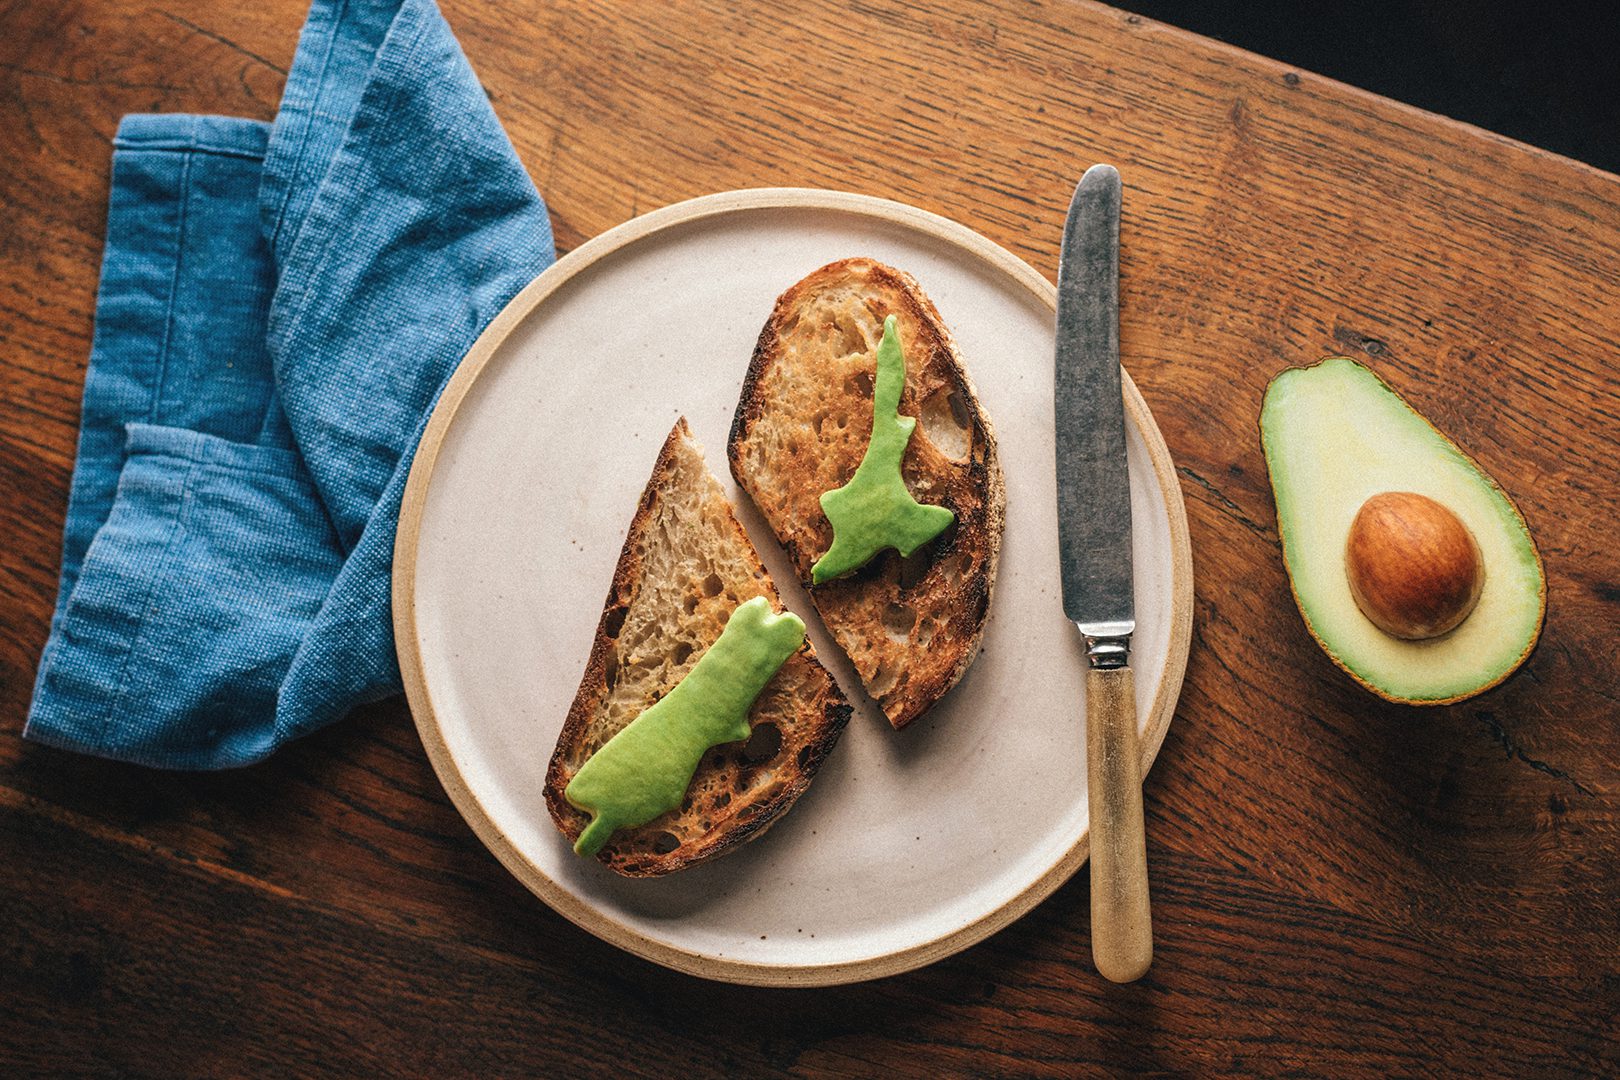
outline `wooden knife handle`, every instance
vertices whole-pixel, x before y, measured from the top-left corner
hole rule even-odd
[[[1100,974],[1115,982],[1132,982],[1146,973],[1152,960],[1152,937],[1133,673],[1128,666],[1087,671],[1087,747],[1090,819],[1091,925],[1094,962]]]

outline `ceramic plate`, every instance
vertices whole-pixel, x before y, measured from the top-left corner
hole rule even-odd
[[[1061,610],[1057,572],[1052,418],[1053,286],[1026,264],[960,224],[889,201],[817,190],[769,189],[703,197],[639,217],[583,245],[542,274],[491,323],[450,382],[429,423],[404,499],[394,571],[396,637],[410,703],[428,753],[453,802],[499,859],[545,902],[582,927],[639,956],[706,977],[746,983],[808,985],[855,981],[916,967],[968,946],[1017,918],[1067,879],[1086,859],[1088,822],[1082,644]],[[819,265],[854,254],[873,257],[913,273],[953,331],[998,437],[1007,488],[1005,541],[983,651],[958,687],[907,731],[893,732],[823,631],[782,553],[725,468],[725,440],[752,346],[777,295]],[[713,862],[662,879],[627,880],[573,853],[550,819],[541,796],[547,762],[580,678],[625,533],[664,436],[684,413],[791,609],[804,616],[818,653],[855,705],[855,717],[808,792],[765,837]],[[1138,627],[1133,652],[1146,770],[1164,737],[1182,680],[1191,630],[1191,563],[1181,494],[1162,438],[1134,386],[1126,380]]]

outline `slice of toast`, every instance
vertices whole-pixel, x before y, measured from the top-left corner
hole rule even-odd
[[[756,596],[766,596],[775,611],[783,609],[777,592],[682,417],[666,439],[630,525],[581,683],[558,740],[547,774],[545,797],[554,821],[573,842],[591,818],[565,800],[564,791],[572,777],[596,750],[676,685],[718,637],[736,606]],[[638,877],[664,874],[709,859],[759,835],[804,792],[851,716],[851,707],[806,640],[764,688],[748,714],[753,733],[749,740],[711,748],[699,765],[682,806],[636,828],[618,830],[597,856],[618,873]]]
[[[1001,542],[1005,493],[993,430],[940,315],[910,275],[865,258],[851,258],[817,269],[779,297],[758,339],[741,391],[728,445],[729,466],[785,547],[826,625],[895,729],[905,727],[957,683],[976,656],[985,627]],[[873,379],[885,316],[896,315],[907,371],[899,412],[919,419],[902,460],[902,478],[919,503],[944,505],[957,520],[936,539],[904,560],[891,549],[848,576],[812,586],[812,566],[831,544],[832,533],[819,496],[848,482],[863,458],[872,431]]]

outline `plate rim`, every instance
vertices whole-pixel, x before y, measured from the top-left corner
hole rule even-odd
[[[401,675],[410,712],[434,771],[458,812],[505,868],[545,904],[583,930],[635,956],[681,972],[713,980],[756,986],[833,986],[894,975],[931,964],[982,941],[1023,916],[1065,883],[1089,857],[1089,825],[1057,860],[1010,899],[966,925],[932,939],[866,958],[818,964],[772,964],[710,955],[661,942],[615,920],[560,885],[526,857],[498,827],[464,779],[439,725],[426,679],[415,614],[415,577],[422,518],[440,448],[471,387],[508,336],[548,297],[603,258],[658,233],[710,217],[772,209],[820,210],[882,220],[921,232],[973,256],[1022,287],[1055,313],[1057,288],[1025,261],[968,227],[949,218],[886,198],[829,189],[767,186],[716,193],[665,206],[612,227],[562,257],[517,293],[483,330],[446,383],[424,428],[403,494],[392,563],[392,621]],[[1126,411],[1141,433],[1169,515],[1171,555],[1171,624],[1163,678],[1151,709],[1142,748],[1141,772],[1145,778],[1167,733],[1185,675],[1191,640],[1193,593],[1191,548],[1182,489],[1162,433],[1127,371],[1123,377]]]

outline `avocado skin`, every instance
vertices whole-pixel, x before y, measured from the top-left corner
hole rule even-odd
[[[1272,378],[1266,388],[1259,419],[1260,435],[1276,506],[1278,531],[1291,592],[1308,632],[1333,663],[1365,689],[1396,704],[1423,706],[1450,704],[1471,698],[1500,684],[1521,667],[1538,645],[1546,613],[1546,580],[1543,562],[1523,516],[1511,498],[1479,464],[1417,411],[1373,371],[1350,357],[1334,356],[1307,367],[1285,369]],[[1279,414],[1284,391],[1310,392],[1317,383],[1327,393],[1351,387],[1389,415],[1395,410],[1420,423],[1439,462],[1448,459],[1454,471],[1465,470],[1494,504],[1502,530],[1519,561],[1518,573],[1498,574],[1498,589],[1505,582],[1527,585],[1534,580],[1534,618],[1519,618],[1523,645],[1505,659],[1480,669],[1476,678],[1435,693],[1391,686],[1334,639],[1335,633],[1320,626],[1323,617],[1312,618],[1312,599],[1303,593],[1297,574],[1300,543],[1289,518],[1301,508],[1293,507],[1280,464],[1285,455],[1281,442],[1287,438]],[[1402,642],[1385,634],[1384,651],[1410,649],[1411,669],[1421,674],[1425,648],[1443,643],[1466,628],[1465,624],[1431,642]],[[1341,535],[1332,560],[1343,577]],[[1349,495],[1357,503],[1348,509],[1352,515],[1369,492]],[[1496,568],[1487,557],[1487,589]],[[1357,608],[1354,616],[1372,626]]]

